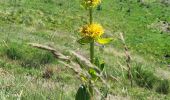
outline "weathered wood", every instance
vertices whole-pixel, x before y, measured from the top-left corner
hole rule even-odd
[[[101,82],[109,88],[110,88],[110,86],[104,78],[101,76],[104,76],[100,74],[101,70],[90,62],[90,61],[81,55],[77,53],[74,51],[69,51],[70,53],[70,55],[68,56],[66,56],[57,50],[51,47],[35,43],[29,43],[29,45],[33,46],[33,47],[45,50],[51,52],[58,60],[59,58],[59,62],[67,67],[73,71],[82,82],[81,76],[82,78],[82,75],[89,79],[91,78],[91,76],[88,72],[89,69],[91,68],[97,71],[98,73],[95,74],[99,77],[99,80],[101,80]],[[110,79],[116,81],[114,80],[118,81],[118,79],[110,75],[107,76],[110,76],[108,77],[109,81]],[[69,59],[73,57],[69,57],[69,56],[73,56],[74,57],[80,61],[79,63],[75,61],[74,61],[71,59]],[[100,92],[97,87],[94,86],[94,88],[98,95],[100,94]],[[86,70],[82,70],[81,65],[81,64],[84,65]]]
[[[51,47],[39,44],[35,43],[29,43],[29,45],[30,45],[37,48],[49,51],[58,59],[65,61],[70,61],[70,59],[66,56],[61,53],[55,49]]]
[[[88,67],[84,67],[88,70],[91,68],[95,70],[99,73],[101,72],[101,70],[90,62],[90,61],[81,55],[77,53],[74,51],[70,51],[70,53],[80,60],[82,64],[87,66]]]

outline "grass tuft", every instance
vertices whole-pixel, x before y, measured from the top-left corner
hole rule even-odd
[[[48,64],[53,62],[55,59],[53,55],[49,52],[43,51],[36,49],[33,48],[25,44],[23,44],[11,43],[13,42],[9,43],[9,47],[8,48],[4,48],[5,50],[5,54],[8,58],[13,60],[17,60],[19,61],[21,66],[31,68],[31,67],[36,68],[41,66],[42,65]]]
[[[163,94],[168,94],[169,92],[169,81],[165,79],[164,80],[160,80],[158,87],[156,88],[156,92]]]
[[[8,58],[14,60],[18,60],[22,58],[22,54],[20,53],[19,46],[16,45],[16,44],[12,44],[14,45],[11,45],[7,48],[6,48],[5,52]]]
[[[141,87],[145,87],[149,89],[152,89],[157,78],[155,75],[154,77],[154,75],[151,71],[143,69],[142,66],[137,65],[137,66],[132,69],[132,73],[133,79],[136,83],[137,85]]]

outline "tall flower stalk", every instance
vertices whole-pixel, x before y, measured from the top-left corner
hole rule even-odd
[[[94,63],[94,40],[92,40],[92,42],[90,44],[90,59],[91,63]],[[91,25],[93,22],[93,8],[90,8],[89,11],[89,18],[90,16],[89,21]]]
[[[94,40],[92,40],[90,44],[90,60],[93,65],[94,62]],[[89,12],[89,22],[91,26],[93,23],[93,9],[94,8],[90,7]],[[90,93],[91,96],[90,99],[93,100],[93,92],[92,87],[91,89],[92,85],[91,81],[89,81],[89,90],[91,87]],[[91,0],[91,4],[92,2],[92,0]]]
[[[90,46],[90,61],[92,64],[96,64],[94,62],[95,55],[94,54],[95,46],[95,42],[99,43],[100,44],[105,44],[109,42],[110,42],[111,38],[102,38],[103,33],[104,35],[104,30],[102,26],[99,24],[95,22],[94,22],[93,18],[93,14],[94,8],[100,4],[101,2],[101,0],[80,0],[82,1],[82,5],[87,11],[88,9],[89,15],[89,20],[88,24],[85,25],[80,28],[80,33],[82,34],[80,34],[82,38],[77,41],[81,44],[89,44]],[[93,83],[98,79],[93,77],[91,78],[89,78],[87,83],[86,84],[87,86],[85,87],[89,89],[88,90],[90,94],[90,100],[94,100]],[[91,74],[93,74],[95,77],[95,73],[96,73],[94,69],[90,69],[88,72]],[[80,88],[79,88],[80,90],[82,89]],[[78,94],[80,93],[79,91]]]
[[[102,38],[101,36],[103,35],[104,31],[103,27],[99,24],[93,21],[93,8],[100,4],[101,2],[101,0],[82,0],[82,3],[83,7],[89,11],[89,22],[86,26],[85,24],[81,29],[80,27],[80,31],[82,38],[79,40],[77,41],[81,44],[85,44],[89,43],[90,45],[90,59],[91,63],[95,64],[94,63],[94,46],[95,42],[99,43],[100,44],[105,44],[109,42],[111,42],[109,41],[113,39],[109,38]]]

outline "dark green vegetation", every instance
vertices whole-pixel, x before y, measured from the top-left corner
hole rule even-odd
[[[152,72],[149,70],[143,68],[143,66],[137,66],[133,68],[132,72],[133,76],[132,74],[134,80],[138,86],[139,85],[141,87],[145,87],[149,89],[152,89],[155,82],[156,78],[153,73],[154,72]]]
[[[81,85],[77,92],[75,99],[76,100],[90,100],[90,94],[89,94],[87,89],[86,91],[86,87],[82,85],[82,87]]]
[[[14,60],[20,60],[21,65],[24,67],[40,67],[40,65],[42,65],[46,64],[51,63],[53,62],[55,58],[54,59],[53,55],[48,52],[37,52],[39,51],[35,49],[30,47],[31,46],[28,46],[24,44],[22,44],[10,43],[4,50],[4,52],[5,50],[4,55],[7,55],[8,58]]]
[[[88,52],[86,46],[79,45],[76,41],[79,35],[77,31],[80,26],[87,22],[88,16],[84,9],[80,7],[79,0],[0,0],[0,99],[7,99],[11,100],[21,98],[24,100],[45,100],[50,99],[54,100],[59,99],[68,100],[72,99],[76,96],[76,92],[80,83],[73,73],[66,67],[58,63],[50,53],[29,46],[28,43],[32,42],[50,45],[63,51],[67,49],[82,51],[85,56]],[[170,22],[170,7],[168,3],[161,3],[162,0],[144,0],[144,2],[136,2],[140,0],[104,0],[101,6],[101,8],[95,11],[95,21],[101,22],[106,32],[105,36],[112,36],[116,38],[118,32],[124,32],[126,42],[131,52],[133,60],[131,64],[134,68],[134,87],[130,89],[129,80],[128,82],[124,68],[126,67],[124,54],[121,42],[117,39],[100,51],[96,52],[98,55],[106,61],[106,69],[108,73],[118,78],[119,82],[113,81],[111,90],[114,95],[119,98],[146,99],[166,99],[170,98],[170,94],[168,92],[170,76],[170,69],[166,67],[170,62],[170,26],[166,24]],[[162,81],[162,78],[168,80]],[[102,48],[96,48],[97,50]]]
[[[159,86],[157,87],[156,92],[166,94],[170,93],[169,92],[169,85],[167,84],[169,84],[168,80],[160,80]]]

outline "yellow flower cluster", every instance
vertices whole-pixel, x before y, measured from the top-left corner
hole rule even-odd
[[[103,27],[99,24],[90,24],[83,26],[80,30],[82,36],[85,37],[90,37],[94,39],[99,38],[104,32],[104,31]]]
[[[86,7],[84,8],[94,7],[100,4],[101,2],[101,0],[82,0],[82,5]]]

